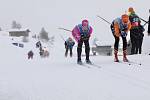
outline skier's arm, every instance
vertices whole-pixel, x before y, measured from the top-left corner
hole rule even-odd
[[[128,33],[128,32],[131,28],[131,23],[129,21],[128,26],[128,27],[126,31],[124,32]]]
[[[77,42],[80,40],[80,34],[79,36],[80,33],[77,27],[77,25],[72,31],[72,35]]]
[[[76,45],[75,44],[74,40],[72,43],[72,46]]]
[[[93,29],[90,25],[89,35],[89,39],[93,31]]]
[[[115,34],[114,35],[118,37],[120,36],[120,32],[118,31],[120,31],[119,26],[117,22],[114,22],[114,26]]]

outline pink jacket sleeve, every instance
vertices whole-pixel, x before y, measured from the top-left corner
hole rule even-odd
[[[75,26],[75,27],[72,31],[72,35],[77,42],[80,40],[80,32],[77,26]],[[89,36],[91,36],[91,35],[93,31],[92,27],[90,26]]]
[[[76,25],[75,27],[72,31],[72,35],[77,42],[80,40],[80,33]]]
[[[89,33],[90,37],[93,31],[93,29],[90,25],[90,29]]]

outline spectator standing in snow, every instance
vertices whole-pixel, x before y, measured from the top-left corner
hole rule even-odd
[[[28,53],[28,59],[33,59],[33,56],[34,54],[32,50],[31,49]]]
[[[135,54],[141,54],[142,52],[142,46],[144,34],[143,33],[145,30],[143,26],[141,25],[139,25],[138,30],[138,32],[136,36],[135,35],[136,40],[135,45]]]
[[[131,54],[137,54],[138,53],[138,49],[140,54],[141,53],[141,49],[144,33],[143,35],[144,29],[143,27],[142,27],[140,19],[138,15],[137,15],[132,7],[131,6],[128,10],[129,14],[129,19],[131,23],[130,36],[132,46],[131,49]]]
[[[40,41],[39,40],[36,44],[36,48],[40,48],[42,46]]]

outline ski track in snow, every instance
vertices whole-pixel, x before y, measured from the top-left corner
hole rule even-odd
[[[60,99],[67,100],[99,100],[99,99],[106,100],[135,100],[133,99],[140,100],[143,98],[143,100],[149,100],[150,96],[148,95],[150,91],[150,87],[149,74],[150,70],[149,63],[150,56],[142,55],[128,56],[131,61],[136,62],[142,62],[142,65],[133,64],[129,65],[123,62],[119,63],[113,62],[113,57],[101,56],[91,56],[91,60],[95,65],[91,65],[85,64],[85,66],[79,65],[76,64],[76,54],[71,58],[67,57],[66,59],[64,56],[64,51],[61,46],[54,45],[54,47],[50,49],[50,57],[42,60],[38,54],[38,49],[35,48],[35,40],[25,44],[25,48],[20,48],[16,47],[11,44],[13,41],[9,39],[1,37],[0,44],[1,52],[0,73],[0,100],[56,100]],[[33,60],[28,60],[26,55],[29,49],[33,49],[35,51],[35,55]],[[119,90],[123,89],[122,94]],[[85,57],[82,57],[83,62]],[[132,94],[133,91],[137,94]],[[57,50],[54,49],[56,46]]]

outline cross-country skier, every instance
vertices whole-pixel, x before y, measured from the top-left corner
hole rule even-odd
[[[65,54],[66,58],[68,54],[68,49],[70,52],[70,57],[72,57],[72,50],[75,43],[71,37],[70,37],[65,41],[64,45],[65,43],[65,49],[66,49]]]
[[[114,57],[115,55],[114,60],[115,62],[119,62],[118,55],[117,56],[118,52],[118,48],[120,36],[121,36],[121,37],[123,41],[123,60],[124,62],[128,62],[128,60],[126,56],[127,54],[127,39],[126,38],[127,34],[131,27],[131,22],[130,24],[129,18],[127,14],[123,14],[121,17],[120,19],[120,17],[115,19],[115,21],[114,19],[111,25],[111,29],[115,39],[114,48]]]
[[[82,64],[81,56],[82,50],[82,46],[84,42],[85,46],[85,50],[86,58],[86,63],[90,63],[91,65],[91,62],[89,58],[90,48],[89,43],[89,39],[92,33],[92,28],[89,24],[88,19],[87,21],[86,19],[82,21],[82,24],[80,24],[76,25],[74,29],[72,30],[72,34],[75,39],[76,40],[78,44],[77,51],[77,57],[78,55],[77,62],[78,64]]]

